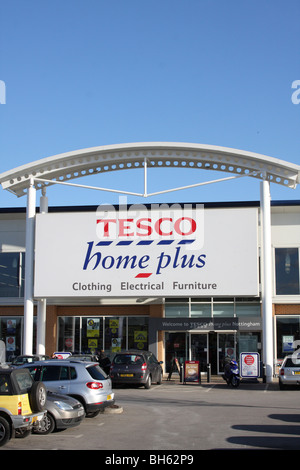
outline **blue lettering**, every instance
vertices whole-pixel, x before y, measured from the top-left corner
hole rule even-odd
[[[95,265],[94,266],[93,270],[97,268],[100,262],[101,258],[101,253],[99,252],[97,252],[91,256],[92,249],[94,242],[88,242],[88,248],[85,260],[83,267],[83,270],[86,270],[88,265],[92,258],[96,257]]]

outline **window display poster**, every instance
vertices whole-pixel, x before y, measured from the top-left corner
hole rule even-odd
[[[146,349],[147,339],[147,331],[134,331],[134,343],[136,348],[140,350]]]
[[[100,319],[93,319],[89,318],[87,322],[87,336],[90,337],[99,337],[100,325]]]
[[[6,338],[6,350],[9,351],[15,351],[16,347],[15,337],[14,336],[10,336]]]
[[[121,350],[121,348],[122,338],[112,338],[112,343],[111,352],[120,352]]]
[[[282,335],[282,346],[283,352],[293,352],[294,350],[293,344],[294,342],[294,337],[293,335],[289,335],[289,336],[284,335],[283,337]]]

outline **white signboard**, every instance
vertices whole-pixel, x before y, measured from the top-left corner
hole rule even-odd
[[[259,353],[241,353],[240,356],[240,361],[241,377],[244,378],[258,378],[260,374],[259,371],[259,364],[260,362],[259,357]]]
[[[151,211],[136,205],[126,210],[104,209],[101,205],[96,212],[36,214],[35,281],[34,292],[35,298],[48,297],[110,297],[197,296],[236,295],[245,296],[258,294],[257,210],[252,208],[240,209],[204,209],[201,205],[195,208],[190,205],[178,206],[155,205]]]

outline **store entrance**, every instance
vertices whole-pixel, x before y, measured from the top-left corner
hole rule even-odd
[[[199,361],[200,371],[206,373],[208,363],[211,367],[211,373],[214,375],[222,374],[224,370],[224,364],[226,355],[236,359],[236,336],[235,332],[221,332],[223,333],[213,332],[198,333],[190,332],[165,332],[165,372],[169,373],[176,359],[179,365],[183,366],[185,361],[190,360]],[[177,373],[176,368],[173,368],[173,372]]]

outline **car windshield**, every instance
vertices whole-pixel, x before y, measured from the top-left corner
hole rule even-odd
[[[300,358],[287,358],[286,363],[285,361],[284,367],[300,367]]]
[[[37,358],[39,357],[27,357],[20,356],[16,358],[12,361],[12,364],[16,364],[31,363],[39,359]]]
[[[116,364],[120,364],[133,365],[131,364],[139,365],[143,364],[144,361],[142,356],[137,354],[124,354],[120,355],[116,355],[113,362]]]

